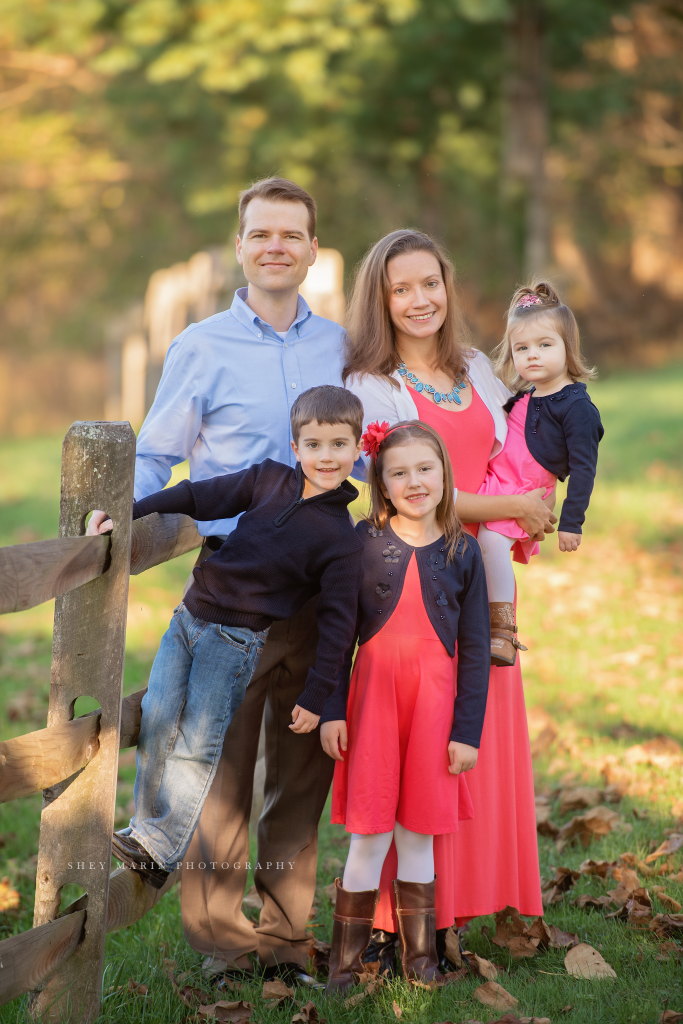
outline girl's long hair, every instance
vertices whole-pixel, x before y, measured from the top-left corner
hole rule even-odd
[[[393,447],[404,447],[418,443],[426,444],[433,450],[443,466],[444,486],[443,496],[436,510],[436,519],[443,532],[448,548],[447,562],[453,561],[459,542],[463,540],[463,552],[466,546],[462,525],[455,510],[453,470],[447,449],[439,434],[430,425],[411,420],[400,422],[391,428],[391,432],[380,444],[376,459],[370,459],[368,471],[368,481],[371,492],[371,508],[365,519],[378,529],[383,529],[391,517],[397,514],[395,507],[382,491],[382,470],[384,453]]]
[[[447,313],[438,335],[436,368],[451,376],[454,380],[468,371],[467,358],[472,355],[469,335],[456,295],[454,268],[445,250],[427,235],[417,230],[405,229],[392,232],[373,245],[357,268],[346,315],[346,330],[345,363],[342,375],[344,383],[352,376],[374,375],[382,377],[398,388],[399,384],[393,376],[400,362],[396,349],[394,330],[389,311],[389,282],[387,267],[390,260],[407,253],[426,252],[434,256],[440,266],[447,297]]]
[[[495,372],[513,392],[528,389],[531,385],[516,372],[512,355],[511,331],[518,325],[540,315],[548,316],[552,320],[554,328],[564,341],[566,353],[568,375],[575,381],[584,381],[594,379],[597,371],[585,362],[581,352],[579,329],[573,313],[561,300],[553,285],[546,280],[536,279],[529,285],[518,288],[512,298],[507,315],[506,329],[503,339],[492,354]],[[518,308],[517,304],[526,294],[540,298],[541,302]]]

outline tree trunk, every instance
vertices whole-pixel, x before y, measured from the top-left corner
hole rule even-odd
[[[503,171],[506,178],[521,182],[525,191],[525,243],[524,262],[526,274],[540,274],[547,270],[549,261],[549,223],[548,194],[544,163],[547,140],[547,78],[544,15],[541,0],[517,0],[513,19],[508,26],[505,39],[504,122]]]

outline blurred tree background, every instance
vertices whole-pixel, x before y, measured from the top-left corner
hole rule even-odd
[[[470,322],[485,348],[498,340],[509,290],[530,271],[552,270],[580,315],[588,353],[603,365],[636,357],[667,358],[683,341],[683,120],[683,0],[657,0],[635,4],[604,0],[0,0],[0,349],[24,353],[62,346],[99,351],[106,320],[142,296],[149,274],[210,245],[227,243],[234,232],[236,195],[251,179],[277,172],[311,189],[320,204],[320,243],[342,250],[348,273],[370,243],[387,230],[411,224],[442,238],[456,260]]]

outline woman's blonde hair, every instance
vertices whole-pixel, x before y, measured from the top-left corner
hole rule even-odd
[[[408,253],[427,252],[434,256],[439,264],[447,296],[446,317],[439,331],[437,346],[437,368],[455,379],[467,373],[467,357],[472,354],[467,327],[457,301],[454,267],[444,249],[426,234],[412,229],[403,229],[392,232],[373,245],[357,268],[346,315],[347,337],[345,351],[345,363],[342,375],[344,383],[352,376],[374,375],[383,377],[398,389],[399,384],[393,376],[400,362],[395,346],[394,330],[389,311],[389,282],[387,266],[392,259]]]
[[[513,392],[529,388],[530,384],[517,373],[512,356],[511,333],[516,326],[532,318],[542,315],[550,317],[557,332],[562,338],[565,345],[568,375],[575,381],[592,380],[596,375],[596,369],[587,365],[581,353],[579,329],[573,313],[561,300],[553,285],[546,280],[534,280],[530,285],[521,287],[514,293],[508,310],[504,338],[492,353],[495,372]],[[519,305],[525,296],[531,296],[538,300],[527,305]]]
[[[425,444],[432,449],[442,463],[444,479],[444,491],[443,496],[436,510],[436,519],[443,532],[448,549],[447,562],[453,561],[460,540],[464,539],[463,528],[455,509],[453,470],[447,449],[439,434],[429,425],[413,420],[398,422],[391,430],[379,446],[376,458],[370,460],[368,471],[368,480],[371,492],[371,507],[366,519],[378,529],[383,529],[391,517],[397,514],[394,506],[384,494],[382,488],[382,477],[383,455],[391,448],[408,446],[419,443]],[[462,547],[464,552],[466,545],[465,540]]]

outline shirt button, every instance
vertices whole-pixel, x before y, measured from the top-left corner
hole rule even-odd
[[[293,382],[291,385],[292,388],[295,389],[297,385]]]
[[[263,335],[261,331],[259,331],[257,336],[260,340],[263,336]]]
[[[284,348],[287,348],[288,346],[287,342],[284,342]]]

